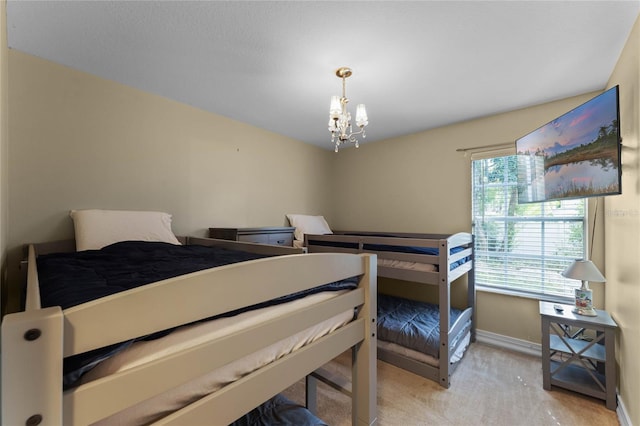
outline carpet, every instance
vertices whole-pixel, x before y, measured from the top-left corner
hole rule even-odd
[[[469,348],[457,370],[452,375],[450,388],[446,389],[433,382],[384,362],[378,361],[377,369],[378,375],[378,424],[383,426],[444,425],[458,426],[487,425],[542,426],[547,425],[606,426],[619,424],[615,412],[607,409],[604,401],[554,387],[550,392],[542,389],[542,370],[540,358],[493,347],[475,342]],[[351,399],[321,382],[318,386],[318,416],[332,426],[351,426]],[[325,367],[349,378],[350,374],[350,353],[346,352]],[[304,403],[304,382],[300,381],[285,391],[285,396],[300,403]]]

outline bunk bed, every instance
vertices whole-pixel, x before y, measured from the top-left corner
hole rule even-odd
[[[148,283],[64,308],[43,304],[53,296],[42,294],[38,258],[44,264],[46,259],[107,250],[141,241],[123,241],[95,250],[75,252],[78,242],[74,240],[28,246],[25,310],[4,316],[2,324],[2,424],[54,425],[67,424],[200,424],[227,425],[239,419],[278,393],[350,348],[353,358],[352,424],[369,425],[376,423],[376,371],[375,360],[376,282],[375,256],[346,254],[287,254],[301,251],[291,248],[200,238],[176,238],[175,250],[180,242],[186,248],[215,248],[252,254],[242,261],[203,269]],[[67,375],[67,360],[96,354],[100,362],[81,364],[90,368],[77,378]],[[317,292],[291,301],[289,295],[349,280],[353,289]],[[90,292],[84,288],[85,282],[73,282],[79,293]],[[146,248],[173,244],[143,241]],[[263,301],[280,301],[277,305],[262,308]],[[258,304],[262,309],[246,311]],[[166,347],[167,340],[176,345]]]
[[[304,245],[309,253],[329,252],[346,253],[372,253],[377,255],[377,268],[378,276],[438,286],[438,304],[434,305],[378,294],[378,358],[437,382],[447,389],[450,385],[450,378],[469,344],[475,340],[476,316],[474,312],[476,297],[473,264],[473,237],[470,233],[442,234],[361,232],[354,231],[336,231],[326,234],[304,234]],[[451,306],[451,284],[463,276],[467,276],[467,306],[463,309],[457,309]],[[388,326],[400,329],[411,329],[418,339],[409,339]]]

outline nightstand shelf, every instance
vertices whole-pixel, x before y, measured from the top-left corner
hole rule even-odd
[[[615,411],[617,404],[615,390],[616,385],[615,344],[615,332],[617,325],[606,311],[598,310],[596,317],[584,316],[573,313],[571,305],[563,305],[564,311],[555,311],[553,303],[540,301],[540,310],[542,329],[542,350],[543,388],[550,391],[552,385],[605,400],[607,408]],[[584,336],[594,334],[594,337],[583,338]]]
[[[555,361],[550,361],[550,368],[551,372],[557,371],[558,372],[552,374],[550,381],[551,385],[557,386],[566,389],[577,392],[600,399],[606,400],[606,386],[604,391],[597,383],[606,384],[606,377],[594,370],[589,370],[596,378],[598,382],[581,366],[574,364],[568,365],[558,371],[560,367],[562,363]]]
[[[565,338],[564,342],[561,337],[557,335],[550,335],[550,349],[557,352],[572,353],[571,349],[573,349],[573,352],[580,353],[580,357],[599,362],[606,362],[606,353],[604,345],[596,344],[589,346],[590,342],[578,339]],[[566,347],[568,343],[571,348]]]

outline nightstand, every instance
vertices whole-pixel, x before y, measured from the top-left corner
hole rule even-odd
[[[209,237],[212,238],[238,241],[287,246],[293,246],[294,233],[295,227],[256,227],[254,228],[209,228]]]
[[[542,349],[543,389],[550,390],[553,385],[605,400],[607,408],[615,410],[617,405],[616,396],[615,333],[617,325],[606,311],[597,310],[598,315],[594,317],[577,315],[572,312],[573,305],[562,305],[563,311],[559,312],[554,309],[554,303],[540,301],[540,312],[542,324]],[[596,333],[593,337],[583,338],[589,330]]]

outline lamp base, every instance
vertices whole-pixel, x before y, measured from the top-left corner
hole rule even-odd
[[[594,317],[598,315],[597,311],[593,308],[589,310],[582,308],[574,308],[573,307],[572,312],[579,315],[588,316]]]
[[[595,310],[592,305],[592,290],[584,286],[581,288],[575,289],[575,306],[571,311],[580,315],[589,316],[597,316],[597,312]]]

